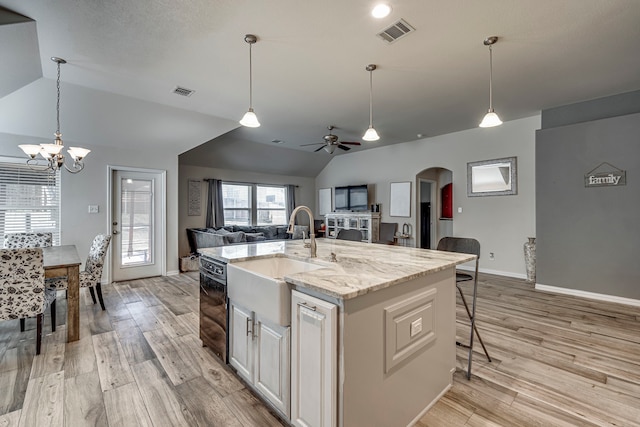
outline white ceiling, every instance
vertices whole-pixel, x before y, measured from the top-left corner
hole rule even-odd
[[[382,140],[353,148],[351,152],[430,136],[476,127],[488,107],[488,49],[481,42],[490,34],[501,37],[494,49],[494,108],[504,121],[535,115],[542,109],[633,90],[640,89],[640,2],[636,0],[460,0],[440,1],[424,0],[388,1],[394,9],[389,17],[378,21],[369,15],[373,0],[276,1],[210,0],[137,1],[0,0],[0,5],[36,21],[0,25],[2,64],[0,68],[0,132],[49,138],[55,129],[55,64],[48,59],[56,55],[69,61],[62,69],[62,130],[66,140],[108,146],[162,146],[177,154],[210,140],[207,157],[200,148],[184,155],[180,161],[225,168],[260,170],[267,149],[276,150],[269,167],[283,174],[314,176],[333,156],[301,144],[321,142],[328,124],[336,125],[335,133],[344,141],[359,141],[368,124],[369,76],[364,66],[372,62],[379,67],[373,74],[374,124]],[[254,83],[254,108],[263,126],[257,129],[234,129],[248,106],[248,45],[243,41],[246,33],[256,34],[259,40],[253,47]],[[417,31],[389,46],[375,34],[402,17]],[[197,91],[189,99],[170,93],[178,85]],[[270,142],[275,139],[286,141],[278,146]]]

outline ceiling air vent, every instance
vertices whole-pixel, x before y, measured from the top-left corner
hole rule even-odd
[[[177,86],[173,91],[173,93],[179,95],[187,97],[191,96],[195,91],[193,90]]]
[[[404,20],[400,18],[400,20],[390,26],[376,35],[388,43],[392,43],[412,32],[416,30]]]

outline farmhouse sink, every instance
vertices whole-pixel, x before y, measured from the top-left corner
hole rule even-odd
[[[298,273],[309,272],[325,266],[284,257],[275,257],[250,260],[227,264],[227,290],[229,299],[242,306],[253,311],[259,316],[274,323],[284,326],[290,325],[290,313],[291,293],[289,285],[283,280],[284,276]]]

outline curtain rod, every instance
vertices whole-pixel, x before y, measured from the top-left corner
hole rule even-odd
[[[261,185],[278,186],[293,185],[294,187],[298,188],[301,186],[294,184],[283,184],[261,183],[256,183],[237,181],[230,181],[222,180],[223,182],[237,184],[242,184]],[[215,178],[203,178],[202,181],[210,181],[215,180]]]

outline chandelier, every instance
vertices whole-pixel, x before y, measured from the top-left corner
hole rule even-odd
[[[65,157],[61,152],[64,147],[60,130],[60,72],[61,64],[65,64],[66,60],[56,57],[51,57],[51,60],[57,64],[57,99],[56,108],[57,128],[54,134],[55,138],[53,143],[43,143],[38,145],[32,144],[23,144],[18,146],[29,156],[27,163],[32,169],[46,171],[53,174],[63,167],[71,173],[79,173],[84,167],[83,159],[87,156],[90,150],[79,147],[70,147],[67,151],[73,160],[73,165],[70,167],[65,164]],[[36,158],[39,153],[47,162],[47,165],[40,165]]]

